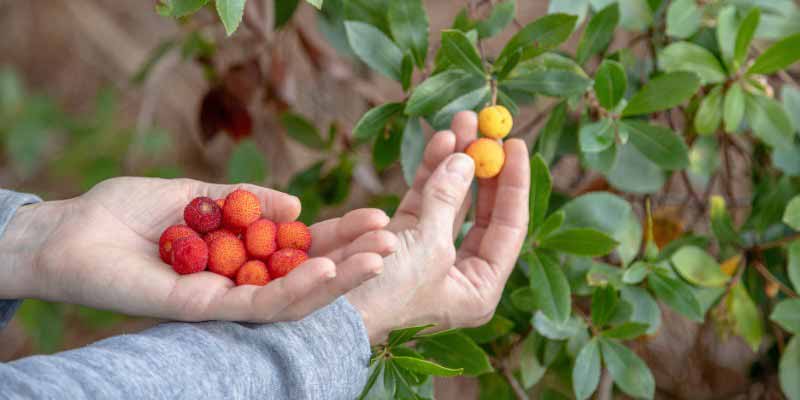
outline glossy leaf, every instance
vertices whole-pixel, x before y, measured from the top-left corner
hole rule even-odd
[[[572,373],[572,386],[577,400],[587,400],[596,389],[599,383],[601,372],[601,362],[600,347],[597,339],[592,339],[583,347],[576,357]]]
[[[502,81],[503,87],[556,97],[569,97],[582,94],[588,89],[591,84],[591,80],[572,71],[560,69],[541,69],[522,74],[515,75]]]
[[[785,110],[782,105],[773,99],[764,96],[747,94],[747,113],[750,124],[756,136],[769,145],[776,148],[785,147],[791,147],[794,134],[794,127]]]
[[[598,69],[595,75],[594,89],[597,99],[601,106],[607,110],[614,110],[615,108],[624,97],[627,89],[627,78],[624,67],[619,62],[608,60],[604,60]]]
[[[630,286],[621,286],[621,298],[627,303],[632,305],[633,309],[630,319],[631,321],[648,325],[646,333],[651,335],[656,333],[660,327],[661,323],[661,310],[658,304],[648,291],[640,287]]]
[[[560,228],[564,221],[565,217],[565,213],[562,211],[557,211],[548,216],[541,225],[536,232],[537,237],[544,237],[549,236],[553,232]]]
[[[695,34],[701,26],[702,18],[702,12],[698,7],[695,0],[676,0],[671,2],[667,10],[667,20],[666,18],[667,28],[666,33],[671,36],[681,39],[685,39]]]
[[[733,320],[736,333],[743,338],[751,347],[755,351],[759,348],[764,334],[764,329],[761,315],[756,305],[748,293],[746,288],[740,283],[734,284],[727,299],[727,304],[730,315]]]
[[[303,117],[297,114],[285,113],[280,116],[281,123],[289,136],[298,142],[310,148],[317,149],[323,149],[327,147],[326,143],[320,135],[318,129]]]
[[[417,350],[427,357],[432,359],[449,368],[464,368],[463,374],[470,376],[477,376],[489,372],[493,370],[486,353],[472,340],[461,332],[456,331],[452,331],[420,338],[417,343]]]
[[[647,332],[649,325],[645,323],[627,322],[607,330],[601,333],[603,337],[622,340],[631,340],[639,337],[643,335]]]
[[[229,36],[233,34],[237,29],[242,20],[246,0],[217,0],[215,1],[217,12],[224,26],[227,35]]]
[[[587,26],[579,42],[576,57],[578,63],[583,64],[593,55],[605,50],[613,38],[614,31],[618,24],[620,15],[619,11],[619,7],[617,3],[611,3],[592,17]]]
[[[519,52],[522,60],[530,59],[555,48],[565,41],[572,33],[577,20],[576,16],[564,14],[550,14],[530,23],[517,33],[508,41],[498,57],[495,66],[503,66],[507,62],[513,54]]]
[[[688,155],[688,149],[682,138],[669,129],[658,125],[652,125],[642,121],[634,120],[623,120],[620,125],[628,132],[631,144],[653,163],[666,170],[678,170],[686,168],[689,164]]]
[[[463,95],[471,92],[483,86],[488,86],[486,80],[482,78],[457,69],[450,69],[427,79],[414,90],[407,103],[405,111],[409,116],[428,115],[433,114],[451,102]]]
[[[797,335],[800,334],[800,299],[796,298],[780,301],[775,307],[770,317],[771,320],[781,325],[785,329],[790,332]]]
[[[760,22],[761,13],[759,7],[752,7],[739,26],[735,42],[734,57],[734,64],[737,68],[745,62],[749,48]]]
[[[795,240],[789,244],[787,250],[788,254],[787,273],[794,288],[796,292],[800,290],[800,240]]]
[[[787,37],[775,43],[766,50],[758,57],[753,65],[747,71],[748,74],[762,74],[767,75],[786,68],[800,60],[800,33]]]
[[[701,322],[704,320],[701,308],[690,286],[679,280],[664,275],[660,273],[651,273],[648,278],[648,284],[651,289],[658,298],[663,301],[673,309],[694,321]]]
[[[618,294],[614,288],[610,286],[598,287],[594,289],[591,299],[591,315],[592,325],[598,328],[605,326],[616,311],[619,300]]]
[[[552,187],[552,180],[548,166],[542,157],[537,153],[530,159],[531,183],[531,193],[529,199],[529,205],[530,219],[528,232],[531,234],[539,228],[543,222],[548,211],[549,200]]]
[[[702,83],[706,84],[723,82],[726,78],[726,73],[715,56],[710,52],[701,46],[690,42],[677,42],[668,46],[662,50],[659,56],[659,65],[661,69],[667,72],[687,71],[696,73],[701,79]]]
[[[353,136],[356,140],[365,141],[378,135],[384,132],[385,127],[388,121],[394,116],[403,111],[404,104],[400,103],[387,103],[373,108],[364,114],[353,129]]]
[[[779,377],[781,388],[786,396],[793,400],[800,399],[800,379],[797,378],[800,376],[800,336],[795,336],[790,340],[781,357],[779,368]]]
[[[231,183],[263,183],[266,178],[266,159],[256,144],[250,140],[244,140],[239,142],[230,157],[227,167],[227,181]]]
[[[387,345],[391,347],[405,343],[411,340],[419,333],[424,330],[433,326],[432,324],[426,324],[428,325],[423,325],[405,328],[406,329],[401,329],[390,332],[388,340]]]
[[[161,0],[156,6],[156,10],[160,15],[177,18],[186,16],[194,13],[200,10],[204,6],[208,4],[208,0]]]
[[[694,127],[698,134],[705,135],[710,135],[716,132],[723,118],[723,102],[722,85],[717,85],[704,97],[695,116]]]
[[[477,343],[482,344],[490,342],[509,333],[514,328],[514,322],[496,313],[489,322],[479,327],[462,329],[463,332]]]
[[[547,255],[532,252],[526,259],[529,266],[530,284],[537,308],[543,312],[549,319],[558,323],[566,321],[570,314],[571,301],[569,284],[558,262]]]
[[[624,283],[631,285],[635,285],[640,283],[646,278],[650,271],[650,268],[644,262],[638,261],[627,268],[624,273],[622,279]]]
[[[513,20],[515,13],[515,0],[507,0],[494,5],[490,14],[486,19],[477,23],[476,27],[479,39],[483,39],[491,37],[499,33]]]
[[[710,287],[717,287],[722,286],[728,282],[730,277],[723,272],[716,260],[703,250],[697,247],[691,246],[686,246],[674,253],[671,258],[673,264],[677,272],[686,280],[696,285]]]
[[[424,359],[410,357],[394,356],[391,360],[399,366],[414,372],[427,375],[440,376],[457,376],[463,374],[463,369],[448,368],[426,360]]]
[[[653,398],[655,391],[655,381],[651,372],[647,366],[633,351],[613,340],[604,339],[600,339],[602,356],[606,366],[612,376],[617,387],[629,395],[636,398]]]
[[[671,108],[676,106],[686,101],[696,93],[700,86],[700,80],[696,74],[689,72],[673,72],[654,78],[629,100],[628,104],[623,111],[623,115],[628,116],[647,114]]]
[[[398,81],[401,81],[401,69],[403,56],[403,52],[393,41],[377,28],[364,22],[354,21],[345,21],[345,27],[349,44],[356,55],[365,63],[374,70]]]
[[[428,17],[425,9],[422,0],[405,0],[403,1],[390,1],[387,13],[389,28],[396,44],[403,50],[410,50],[412,54],[417,66],[422,67],[425,62],[428,49],[428,40],[429,26]]]
[[[455,30],[443,30],[442,35],[441,50],[453,66],[478,76],[485,76],[481,58],[474,46],[466,36],[461,31]]]
[[[599,121],[582,125],[579,134],[579,142],[582,153],[598,153],[607,149],[613,145],[616,137],[616,126],[613,120],[608,117]]]
[[[575,228],[562,230],[542,239],[540,242],[541,247],[576,255],[587,256],[600,256],[608,254],[616,248],[618,242],[601,231],[589,228]]]
[[[724,128],[726,132],[731,133],[737,132],[744,117],[746,106],[746,100],[744,92],[741,86],[738,82],[734,82],[728,89],[726,93],[723,108],[723,112]]]

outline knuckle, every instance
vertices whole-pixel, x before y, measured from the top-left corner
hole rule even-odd
[[[441,183],[443,184],[434,185],[428,189],[428,197],[432,198],[436,200],[447,204],[454,205],[458,202],[458,192],[457,188],[453,185],[448,183]]]

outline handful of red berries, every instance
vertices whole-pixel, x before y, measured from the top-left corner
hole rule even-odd
[[[162,234],[159,241],[159,252],[162,260],[171,265],[178,274],[189,274],[207,270],[234,279],[237,285],[265,285],[271,280],[281,278],[308,259],[308,251],[311,246],[311,233],[308,227],[300,221],[277,223],[263,217],[259,199],[251,192],[242,189],[231,192],[225,199],[214,200],[207,197],[198,197],[191,201],[184,210],[185,225],[174,225],[167,228]]]

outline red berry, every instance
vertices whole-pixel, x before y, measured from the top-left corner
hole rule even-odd
[[[209,254],[207,245],[199,236],[195,235],[177,239],[173,242],[172,257],[172,265],[174,270],[180,274],[189,274],[199,272],[206,269]]]
[[[199,197],[194,199],[188,204],[184,210],[184,218],[188,226],[200,233],[206,233],[217,229],[221,226],[222,218],[222,211],[215,201],[208,197]]]
[[[173,242],[177,239],[188,236],[197,236],[197,233],[186,225],[174,225],[167,228],[162,234],[159,240],[159,253],[160,257],[165,263],[170,264],[172,263],[172,256]]]
[[[268,262],[268,268],[269,274],[272,279],[277,279],[286,275],[308,259],[307,253],[301,250],[290,248],[285,248],[277,251],[270,256]]]

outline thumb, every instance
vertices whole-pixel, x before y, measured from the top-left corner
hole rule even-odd
[[[423,234],[432,237],[444,237],[451,238],[453,224],[457,214],[469,190],[474,174],[474,161],[464,153],[457,153],[450,156],[441,163],[433,173],[423,189],[420,217],[420,228]]]

